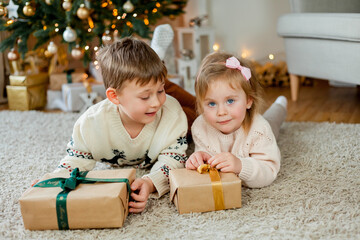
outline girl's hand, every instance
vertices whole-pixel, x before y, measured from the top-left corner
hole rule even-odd
[[[240,173],[242,168],[242,164],[240,159],[236,157],[232,154],[228,152],[224,152],[219,154],[218,154],[209,159],[208,162],[211,166],[212,167],[214,167],[218,169],[222,172],[232,172],[236,174],[238,174]]]
[[[186,169],[192,170],[196,170],[198,167],[199,166],[203,164],[208,161],[211,157],[208,153],[200,151],[197,151],[190,155],[189,159],[186,162]]]
[[[133,183],[131,185],[131,189],[132,191],[131,196],[134,201],[130,201],[128,205],[129,205],[129,212],[134,213],[139,213],[143,211],[144,211],[150,193],[155,191],[155,187],[152,182],[150,178],[144,177],[146,178],[139,178],[135,179]]]

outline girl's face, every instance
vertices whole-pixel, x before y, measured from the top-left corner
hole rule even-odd
[[[203,116],[206,121],[212,126],[220,131],[224,134],[228,134],[233,132],[240,128],[245,118],[247,109],[251,107],[252,103],[252,100],[248,98],[243,89],[234,89],[226,82],[222,81],[222,79],[219,79],[210,84],[203,103]]]

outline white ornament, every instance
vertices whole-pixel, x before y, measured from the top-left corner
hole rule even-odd
[[[64,2],[62,4],[63,9],[67,11],[71,10],[72,6],[72,2],[71,4],[70,0],[64,0]]]
[[[151,43],[151,47],[158,55],[161,60],[164,60],[165,56],[165,54],[168,48],[173,41],[174,37],[174,33],[172,27],[168,24],[164,24],[156,27],[153,34],[153,38]]]
[[[6,7],[8,11],[8,17],[11,18],[18,18],[18,14],[17,11],[19,6],[14,4],[12,0],[10,0],[8,6]]]
[[[48,44],[47,49],[50,53],[55,54],[56,54],[58,49],[56,44],[52,41],[50,41],[49,46]]]
[[[128,0],[124,3],[123,8],[125,11],[125,12],[129,13],[133,11],[134,9],[134,5],[130,2],[132,1]]]
[[[63,34],[63,39],[67,42],[74,42],[76,40],[77,36],[76,31],[69,26],[67,27],[66,28],[66,29]]]

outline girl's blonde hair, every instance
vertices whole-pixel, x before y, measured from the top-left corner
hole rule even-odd
[[[126,37],[112,44],[101,48],[98,52],[96,57],[99,63],[104,82],[106,88],[112,87],[119,91],[120,91],[126,81],[135,81],[142,86],[154,81],[156,82],[161,81],[165,81],[167,74],[167,69],[154,50],[149,45],[142,41],[131,37]]]
[[[198,113],[202,114],[204,110],[203,107],[203,103],[210,84],[217,81],[225,81],[234,89],[243,89],[248,99],[252,99],[253,102],[251,108],[247,110],[243,125],[246,133],[249,131],[254,115],[260,112],[263,104],[263,91],[252,70],[251,71],[251,77],[248,82],[242,74],[240,70],[236,69],[232,69],[225,66],[225,63],[227,59],[234,56],[226,53],[217,52],[208,55],[204,58],[200,67],[195,84],[196,100]],[[251,69],[249,64],[242,60],[240,62],[242,66],[247,67]]]

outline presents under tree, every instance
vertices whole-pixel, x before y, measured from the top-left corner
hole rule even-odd
[[[40,73],[36,74],[26,75],[20,76],[10,75],[10,85],[6,86],[9,106],[9,110],[26,110],[39,109],[43,108],[46,104],[46,92],[48,81],[48,73]]]

